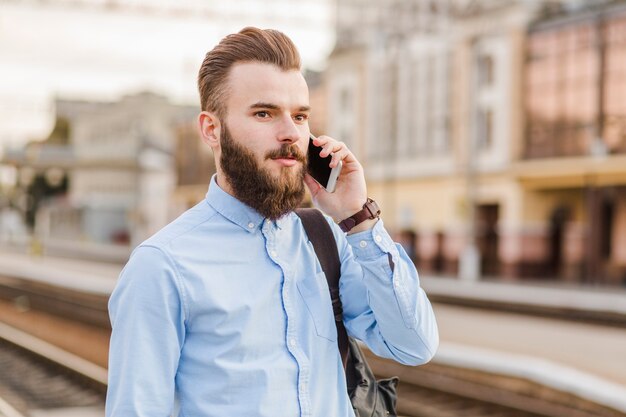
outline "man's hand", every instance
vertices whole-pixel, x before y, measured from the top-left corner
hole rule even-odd
[[[335,140],[327,136],[321,136],[314,139],[314,145],[321,147],[320,157],[326,157],[332,154],[331,168],[335,167],[341,160],[343,165],[334,193],[328,192],[307,173],[305,183],[311,193],[314,205],[330,216],[337,222],[339,222],[361,210],[367,198],[367,190],[363,168],[353,154],[344,143]],[[353,229],[354,232],[372,227],[375,220],[367,221]]]

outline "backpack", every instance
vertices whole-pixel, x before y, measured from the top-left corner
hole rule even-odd
[[[343,323],[342,305],[339,295],[340,263],[336,242],[330,226],[321,212],[316,209],[296,209],[296,213],[301,219],[303,226],[319,260],[328,282],[338,336],[338,345],[345,371],[348,393],[356,417],[396,417],[397,386],[398,382],[397,377],[377,381],[355,339],[348,336]]]

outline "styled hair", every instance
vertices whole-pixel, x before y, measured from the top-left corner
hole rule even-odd
[[[238,33],[226,36],[211,50],[207,53],[198,73],[198,85],[202,110],[216,113],[219,118],[226,116],[227,79],[233,64],[245,62],[256,62],[272,64],[285,71],[292,70],[301,70],[300,56],[294,43],[282,32],[271,29],[264,30],[253,27],[246,27]]]

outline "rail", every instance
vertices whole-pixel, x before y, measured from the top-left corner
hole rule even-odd
[[[9,417],[24,417],[32,409],[56,409],[74,407],[92,407],[103,408],[107,385],[107,370],[33,336],[0,322],[0,366],[3,370],[0,380],[3,396],[0,400],[0,414]]]
[[[626,417],[625,413],[577,396],[518,377],[497,374],[447,365],[435,362],[421,367],[408,367],[375,356],[366,351],[370,365],[379,378],[397,375],[400,379],[398,410],[400,415],[410,417],[486,416],[495,417]],[[56,288],[40,283],[0,277],[0,294],[5,293],[4,298],[28,300],[30,306],[62,317],[67,320],[79,320],[103,328],[109,327],[106,309],[106,296]],[[67,352],[8,326],[0,324],[0,346],[8,345],[15,346],[28,345],[28,356],[61,373],[69,373],[72,379],[102,398],[106,390],[106,370]],[[470,302],[475,307],[501,309],[506,303],[488,303],[484,300],[475,299]],[[599,311],[593,318],[587,317],[590,321],[616,324],[612,312],[604,319]],[[540,306],[532,312],[532,306],[526,305],[523,312],[538,315],[555,315],[554,311],[546,313]],[[5,410],[0,397],[0,416],[22,417]]]
[[[418,367],[405,366],[393,361],[381,358],[364,349],[365,354],[372,369],[378,377],[385,378],[392,376],[399,376],[400,382],[398,393],[398,412],[400,416],[421,417],[558,417],[626,417],[624,413],[566,393],[520,378],[445,365],[436,362]]]

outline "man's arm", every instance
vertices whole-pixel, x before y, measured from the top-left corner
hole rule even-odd
[[[349,334],[364,342],[373,352],[380,356],[387,357],[408,365],[418,365],[429,361],[435,354],[439,341],[437,325],[431,304],[419,283],[419,278],[414,265],[401,246],[393,242],[380,220],[372,229],[345,236],[337,226],[333,228],[340,252],[341,266],[340,294],[343,307],[344,323]]]
[[[109,301],[109,312],[112,324],[112,333],[109,354],[109,382],[106,406],[106,416],[171,416],[174,404],[175,380],[180,352],[185,336],[185,315],[179,278],[173,264],[167,255],[156,247],[142,246],[135,250],[123,271]]]
[[[372,351],[381,356],[390,357],[407,364],[418,364],[426,362],[432,358],[438,346],[438,331],[431,305],[421,287],[415,266],[402,248],[393,242],[379,218],[365,221],[351,229],[347,238],[335,223],[333,229],[338,245],[342,265],[340,287],[345,326],[349,334],[365,342]],[[328,193],[307,174],[305,182],[311,193],[314,204],[338,223],[360,211],[367,199],[367,190],[363,168],[351,151],[344,144],[326,136],[320,136],[314,140],[316,146],[322,146],[321,157],[332,155],[331,167],[343,161],[343,167],[334,193]]]

